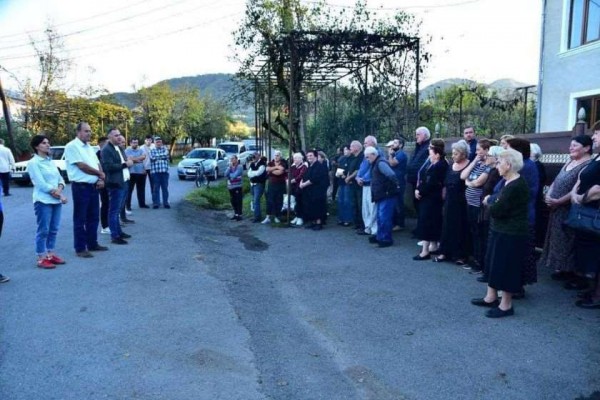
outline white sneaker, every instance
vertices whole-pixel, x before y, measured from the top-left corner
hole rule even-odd
[[[282,222],[276,217],[274,218],[274,222],[278,224]]]
[[[268,216],[260,223],[263,224],[269,224],[271,221],[269,216]]]
[[[425,241],[419,241],[418,243],[417,241],[417,246],[422,246],[424,242]]]
[[[101,228],[101,229],[100,233],[103,234],[111,234],[110,228],[108,227],[106,228]]]
[[[127,215],[131,215],[133,214],[131,210],[127,209],[125,209],[125,214]]]
[[[303,224],[303,219],[301,218],[297,218],[296,221],[295,225],[298,226],[302,226]]]
[[[297,216],[296,218],[294,218],[291,222],[291,224],[296,224],[296,223],[298,220]]]

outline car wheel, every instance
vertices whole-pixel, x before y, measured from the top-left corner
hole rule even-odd
[[[183,175],[178,175],[179,180],[186,180],[186,176],[185,175],[181,176]]]
[[[212,180],[216,181],[217,180],[219,176],[218,172],[218,168],[215,168],[213,173]]]

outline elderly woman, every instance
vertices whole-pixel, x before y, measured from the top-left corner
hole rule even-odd
[[[464,265],[468,254],[466,245],[468,228],[467,219],[467,208],[465,196],[465,186],[464,182],[460,177],[461,173],[469,164],[469,146],[464,139],[452,144],[452,157],[453,163],[447,171],[444,183],[445,191],[443,214],[443,228],[439,252],[438,256],[433,257],[434,262],[454,261],[459,265]]]
[[[307,169],[307,166],[304,162],[304,156],[300,153],[295,153],[292,158],[293,162],[292,166],[290,168],[291,175],[290,186],[290,192],[295,198],[295,210],[296,217],[291,222],[292,225],[299,226],[303,226],[302,207],[302,192],[299,186]]]
[[[307,152],[308,168],[304,175],[299,187],[302,191],[303,201],[303,216],[306,221],[311,221],[311,224],[305,226],[306,229],[321,230],[327,213],[327,189],[329,185],[328,169],[326,165],[318,161],[318,152],[315,150]]]
[[[598,250],[600,247],[600,241],[597,236],[577,231],[575,233],[575,265],[580,276],[586,276],[590,277],[595,275],[595,287],[590,291],[582,292],[583,299],[576,302],[577,306],[589,309],[600,309],[600,254]],[[600,209],[600,156],[595,156],[581,172],[578,180],[571,192],[571,202],[575,204],[581,204],[596,209]],[[600,148],[600,121],[593,128],[593,146],[596,150]]]
[[[231,204],[235,214],[230,219],[238,221],[242,220],[243,193],[242,186],[243,168],[236,155],[232,155],[230,159],[230,164],[225,174],[227,181],[227,187],[229,191]]]
[[[573,232],[562,227],[569,211],[571,202],[571,192],[582,169],[589,163],[593,145],[592,139],[588,136],[583,135],[572,138],[569,148],[570,161],[564,165],[545,195],[545,203],[550,211],[543,252],[540,261],[540,266],[550,268],[553,272],[551,276],[554,280],[564,281],[575,278],[574,270],[575,266],[574,242],[575,236]]]
[[[283,204],[283,196],[286,190],[286,185],[287,177],[286,173],[287,169],[287,164],[280,151],[275,151],[273,160],[268,163],[266,170],[268,176],[267,203],[266,217],[262,222],[262,224],[267,224],[271,222],[271,217],[273,217],[273,222],[277,223],[281,222],[279,218]]]
[[[37,258],[37,267],[45,269],[52,269],[59,264],[65,264],[64,260],[55,254],[56,239],[59,228],[62,208],[62,204],[66,204],[67,198],[62,194],[65,186],[63,178],[54,164],[50,155],[50,141],[45,135],[36,135],[31,140],[31,147],[35,154],[28,164],[27,168],[32,182],[34,184],[33,197],[34,208],[37,222],[37,230],[35,239]]]
[[[470,303],[479,306],[492,308],[484,314],[490,318],[496,318],[514,315],[511,296],[522,288],[521,272],[527,251],[528,224],[527,219],[529,196],[529,189],[525,180],[517,173],[523,167],[523,156],[518,152],[509,148],[499,154],[497,167],[500,175],[504,178],[505,183],[497,196],[487,196],[483,202],[490,207],[491,225],[488,247],[486,254],[486,263],[489,272],[486,297],[472,299]],[[500,289],[503,293],[501,301],[497,300]]]
[[[445,145],[443,140],[439,139],[434,139],[430,141],[429,150],[429,162],[419,171],[417,185],[415,192],[415,197],[419,202],[416,234],[417,238],[421,241],[422,249],[420,253],[412,258],[414,260],[419,261],[431,258],[430,252],[436,250],[436,243],[440,240],[442,231],[443,186],[448,164],[444,157],[445,151]]]
[[[372,202],[376,203],[377,217],[377,232],[376,236],[369,239],[371,243],[377,243],[380,248],[388,247],[393,244],[392,233],[393,217],[399,189],[399,182],[395,173],[390,166],[387,160],[380,156],[376,148],[371,146],[365,148],[364,155],[371,166],[371,194]]]
[[[491,147],[491,142],[486,139],[480,139],[477,144],[476,149],[476,156],[466,169],[462,170],[461,177],[465,182],[466,188],[465,194],[467,205],[467,211],[469,230],[469,240],[472,246],[471,251],[472,251],[473,261],[470,267],[473,273],[480,273],[483,269],[483,261],[485,250],[481,241],[481,234],[480,217],[482,202],[482,188],[488,178],[491,168],[485,162],[489,148]],[[469,268],[466,264],[464,268]]]

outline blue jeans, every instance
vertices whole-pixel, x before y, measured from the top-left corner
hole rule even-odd
[[[393,219],[394,211],[396,204],[397,199],[395,195],[394,197],[385,198],[376,203],[377,211],[377,238],[378,242],[385,243],[393,243],[392,235]]]
[[[74,247],[76,252],[81,252],[98,245],[97,238],[97,233],[99,221],[99,193],[94,184],[73,182],[71,187],[73,198],[73,214],[74,236]]]
[[[394,215],[394,223],[398,226],[404,228],[405,226],[405,211],[404,198],[406,186],[405,184],[401,184],[399,188],[399,194],[398,192],[397,197]]]
[[[252,197],[253,201],[254,209],[254,219],[259,221],[262,217],[260,200],[264,193],[265,189],[265,183],[258,183],[251,186]]]
[[[111,233],[111,238],[114,239],[121,237],[122,232],[119,219],[120,215],[121,208],[123,204],[124,199],[126,196],[126,191],[121,188],[108,188],[109,201],[109,205],[108,218],[109,226]]]
[[[340,184],[338,188],[338,221],[342,223],[353,223],[354,212],[353,203],[353,198],[352,194],[351,189],[348,185],[344,184]]]
[[[151,174],[152,178],[152,200],[154,206],[160,206],[160,192],[162,192],[162,199],[163,205],[169,205],[168,200],[169,195],[168,191],[169,173],[165,172],[166,173],[155,173]]]
[[[37,224],[37,228],[35,240],[37,255],[41,256],[55,249],[56,239],[60,223],[62,204],[47,204],[37,201],[34,204],[34,208]]]

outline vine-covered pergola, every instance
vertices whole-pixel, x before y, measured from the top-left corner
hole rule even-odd
[[[322,30],[298,31],[294,30],[280,35],[270,43],[264,43],[257,62],[251,68],[251,77],[254,83],[255,113],[257,144],[267,150],[267,155],[270,159],[272,124],[272,107],[274,86],[284,98],[287,106],[288,121],[286,125],[291,149],[301,148],[306,150],[306,143],[298,143],[299,112],[302,94],[314,93],[334,83],[334,94],[339,80],[349,76],[362,76],[363,93],[368,93],[369,66],[407,52],[412,52],[416,61],[415,76],[415,115],[418,116],[419,110],[420,38],[397,33],[381,34],[369,33],[362,31],[340,31]],[[362,109],[365,116],[363,126],[365,135],[370,133],[369,118],[369,102],[367,96],[363,96]],[[279,120],[279,127],[284,122]]]

